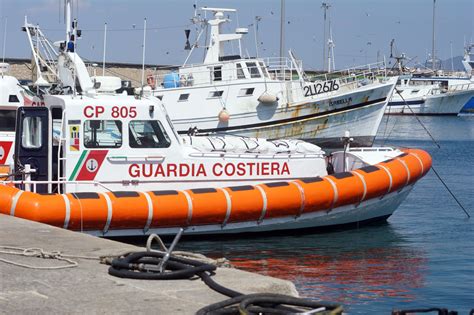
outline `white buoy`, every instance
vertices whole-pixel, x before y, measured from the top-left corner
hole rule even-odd
[[[230,115],[226,109],[223,109],[219,112],[218,117],[219,121],[224,123],[229,121],[230,117]]]
[[[258,99],[258,101],[264,104],[271,104],[276,102],[279,100],[277,96],[273,94],[269,93],[266,91],[262,93]]]

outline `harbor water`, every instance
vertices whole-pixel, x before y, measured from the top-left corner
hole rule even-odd
[[[302,296],[314,299],[341,303],[349,314],[386,314],[396,308],[445,307],[466,314],[474,305],[474,218],[468,219],[464,213],[434,173],[430,171],[415,187],[413,191],[386,224],[365,227],[351,230],[309,235],[262,237],[220,240],[181,242],[178,249],[201,252],[212,257],[227,257],[239,268],[293,281]],[[467,210],[474,216],[474,116],[448,117],[418,117],[441,147],[436,146],[416,119],[410,116],[398,117],[385,117],[379,130],[378,143],[390,145],[421,148],[427,150],[433,156],[433,167]]]

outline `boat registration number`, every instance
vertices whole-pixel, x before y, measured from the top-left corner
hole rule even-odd
[[[314,83],[310,85],[303,86],[304,96],[307,97],[316,95],[333,91],[337,91],[339,88],[339,81],[335,79],[334,80],[330,80],[322,82]]]

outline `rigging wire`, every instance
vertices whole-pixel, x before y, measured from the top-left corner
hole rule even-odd
[[[426,127],[421,121],[418,116],[417,116],[404,98],[401,94],[401,91],[396,88],[395,89],[396,93],[399,94],[399,95],[405,104],[404,106],[407,106],[411,113],[422,127],[431,139],[434,144],[440,149],[441,147]]]
[[[150,27],[152,28],[147,27],[147,31],[152,30],[176,29],[185,27],[189,27],[193,25],[194,24],[186,24],[184,25],[167,26],[157,27]],[[136,28],[131,27],[133,28],[107,28],[109,29],[106,31],[116,32],[140,31],[144,31],[143,27],[139,28],[135,27]],[[82,32],[103,32],[103,29],[81,29]],[[51,29],[45,28],[42,30],[52,32],[61,32],[65,30],[61,29]]]
[[[446,189],[458,205],[463,211],[466,214],[467,218],[471,218],[469,213],[462,204],[449,187],[441,177],[432,164],[431,168],[436,176]],[[412,114],[420,124],[438,148],[442,148],[441,147],[418,117],[411,108],[401,94],[401,91],[395,88],[395,91],[399,94],[401,98]]]

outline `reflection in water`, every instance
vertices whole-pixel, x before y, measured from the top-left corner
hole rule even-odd
[[[201,252],[211,257],[226,257],[238,268],[292,281],[302,296],[346,304],[359,304],[379,298],[397,298],[403,301],[415,300],[414,290],[423,286],[424,273],[427,262],[424,253],[409,247],[407,243],[388,225],[383,225],[348,231],[324,234],[232,240],[200,242],[196,241],[179,244],[179,249]]]

